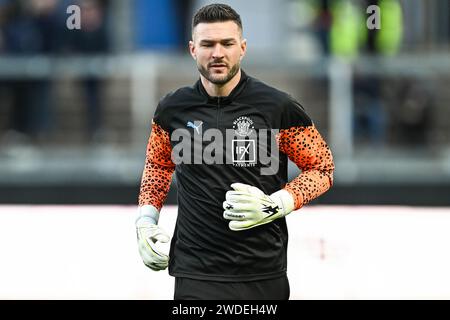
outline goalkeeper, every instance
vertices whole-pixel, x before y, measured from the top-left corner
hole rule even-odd
[[[332,187],[334,166],[331,151],[300,104],[290,96],[246,74],[239,65],[246,52],[247,43],[242,34],[242,23],[238,14],[229,5],[213,4],[202,8],[194,15],[190,53],[196,62],[201,77],[193,86],[181,88],[165,96],[158,104],[153,119],[139,195],[139,209],[136,221],[139,251],[145,264],[154,271],[169,269],[169,274],[175,277],[174,299],[288,299],[290,294],[287,276],[287,255],[288,233],[285,216],[305,205]],[[159,212],[168,193],[174,171],[178,193],[178,214],[169,253],[159,251],[156,242],[168,242],[171,238],[158,226]],[[278,164],[271,174],[260,174],[265,165],[255,152],[264,139],[251,140],[250,136],[263,130],[277,132],[273,158]],[[176,150],[180,142],[180,131],[184,142],[193,142],[195,152],[183,151],[183,161],[175,161]],[[210,144],[205,143],[209,131],[224,134],[232,129],[236,137],[231,141],[209,140]],[[287,181],[288,158],[302,170],[300,175],[291,181]],[[222,158],[232,161],[198,161],[198,155],[211,151],[212,146],[217,160]],[[205,133],[204,141],[200,143],[203,153],[195,150],[195,144]]]

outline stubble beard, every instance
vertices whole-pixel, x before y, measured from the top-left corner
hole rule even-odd
[[[210,82],[216,85],[223,85],[230,81],[238,72],[240,68],[240,64],[239,62],[232,66],[228,73],[222,75],[212,74],[208,69],[203,66],[199,64],[197,65],[199,73],[202,75]]]

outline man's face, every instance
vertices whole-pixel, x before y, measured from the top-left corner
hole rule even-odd
[[[225,22],[205,23],[201,23],[196,26],[193,32],[193,40],[189,42],[190,52],[193,57],[196,61],[199,72],[209,81],[217,85],[222,85],[226,83],[236,75],[240,68],[240,61],[245,54],[246,48],[246,40],[243,39],[238,25],[232,21]]]

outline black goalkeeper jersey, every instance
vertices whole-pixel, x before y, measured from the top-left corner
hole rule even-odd
[[[223,202],[231,184],[237,182],[253,185],[270,194],[284,188],[293,196],[296,210],[331,188],[334,166],[330,150],[301,105],[290,96],[247,75],[241,69],[241,80],[227,97],[210,97],[199,79],[193,87],[184,87],[165,96],[158,105],[154,115],[139,198],[139,205],[153,205],[160,210],[168,192],[173,172],[175,171],[178,196],[178,214],[170,251],[169,273],[174,276],[219,281],[249,281],[279,277],[286,273],[287,261],[288,229],[284,218],[244,231],[231,231],[228,226],[229,221],[223,218]],[[287,177],[288,158],[295,162],[303,172],[288,184]]]

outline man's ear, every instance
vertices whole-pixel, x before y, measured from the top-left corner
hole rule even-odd
[[[240,60],[242,60],[246,53],[247,45],[247,40],[245,39],[244,38],[241,42],[240,47],[241,45],[241,53]]]
[[[190,53],[194,60],[196,60],[196,55],[194,42],[192,41],[193,40],[189,41],[189,49]]]

